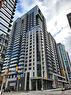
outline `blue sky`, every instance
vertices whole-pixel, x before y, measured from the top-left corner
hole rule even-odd
[[[66,49],[69,53],[71,59],[71,29],[69,27],[68,21],[66,15],[67,13],[71,12],[71,0],[18,0],[18,2],[16,10],[15,19],[17,19],[17,18],[22,16],[23,15],[36,5],[38,5],[44,15],[46,19],[47,24],[47,28],[48,32],[49,32],[53,35],[55,35],[57,32],[57,35],[53,38],[55,38],[57,42],[61,42],[62,43],[66,46]]]

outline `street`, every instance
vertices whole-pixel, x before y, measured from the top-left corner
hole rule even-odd
[[[24,92],[13,92],[3,93],[3,95],[71,95],[71,90],[61,91],[50,91],[47,90],[43,91],[36,91]]]

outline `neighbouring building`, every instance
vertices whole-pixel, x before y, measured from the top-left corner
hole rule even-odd
[[[57,44],[58,50],[58,51],[61,63],[63,64],[64,69],[67,81],[70,82],[71,80],[71,66],[70,59],[68,53],[65,49],[65,46],[63,44],[59,43]]]
[[[51,53],[51,60],[53,71],[53,80],[54,80],[53,84],[55,88],[62,87],[63,85],[63,88],[66,84],[67,83],[65,74],[63,66],[60,60],[58,51],[56,41],[55,40],[49,32],[49,36],[48,34],[49,38],[48,39],[50,47],[49,45]],[[47,49],[47,53],[48,55],[48,51]],[[47,63],[48,63],[48,62],[47,61]]]
[[[70,29],[71,27],[71,13],[69,13],[68,15],[67,13],[67,18],[69,23]]]
[[[46,26],[46,22],[44,17],[39,8],[37,7],[39,6],[36,6],[28,12],[20,18],[19,18],[14,22],[12,30],[11,35],[8,46],[5,58],[5,63],[4,61],[2,73],[4,73],[6,68],[10,69],[9,70],[9,74],[7,80],[5,88],[6,87],[13,88],[19,90],[40,90],[49,89],[53,88],[62,87],[65,82],[66,84],[66,79],[64,75],[61,75],[61,73],[60,66],[61,66],[59,62],[57,50],[57,46],[55,41],[51,34],[47,32]]]
[[[9,37],[9,33],[11,30],[11,25],[12,27],[11,23],[14,22],[12,20],[14,17],[13,18],[16,6],[17,0],[0,0],[0,73],[4,62],[5,54],[8,44]]]

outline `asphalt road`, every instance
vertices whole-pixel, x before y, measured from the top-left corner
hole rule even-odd
[[[24,92],[13,92],[3,93],[3,95],[71,95],[71,90],[61,91],[49,91],[45,90],[47,91],[36,91]]]

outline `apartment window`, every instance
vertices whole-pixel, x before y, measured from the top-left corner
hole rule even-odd
[[[33,77],[35,75],[34,71],[33,73]]]
[[[25,68],[25,72],[27,69],[28,68]]]
[[[31,52],[28,54],[31,55],[33,53]]]
[[[27,67],[27,64],[25,64],[25,67]]]
[[[30,63],[32,60],[29,60]]]
[[[32,35],[29,36],[32,37]]]
[[[32,49],[28,50],[31,51],[32,51]]]
[[[35,48],[32,49],[35,50]]]
[[[35,36],[33,36],[33,40],[35,40]]]
[[[32,48],[32,46],[29,47]]]
[[[34,66],[34,63],[33,64]]]
[[[25,51],[28,52],[28,50]]]
[[[35,69],[33,66],[33,71]]]
[[[1,38],[0,41],[1,43]]]
[[[31,41],[32,37],[32,35],[30,38]]]
[[[32,42],[29,44],[32,45]]]
[[[27,63],[27,61],[24,62]]]
[[[35,45],[32,46],[35,47]]]
[[[32,56],[29,56],[29,58],[32,58]]]
[[[32,12],[32,28],[34,25],[34,12]]]
[[[35,42],[33,41],[34,46],[35,44]]]
[[[43,65],[43,69],[44,71],[44,67]]]
[[[32,60],[35,61],[35,59]]]
[[[32,56],[35,57],[35,55]]]
[[[28,57],[25,58],[28,59]]]
[[[22,24],[24,21],[25,20],[22,20]]]
[[[33,50],[33,55],[35,53]]]
[[[31,68],[28,69],[31,70]]]
[[[32,39],[30,39],[30,43],[32,43]]]
[[[28,65],[31,66],[31,63]]]
[[[44,58],[41,59],[44,60]]]
[[[44,65],[44,62],[42,62],[42,65]]]
[[[26,53],[26,57],[28,54],[29,53]]]
[[[28,49],[28,47],[25,48]]]

